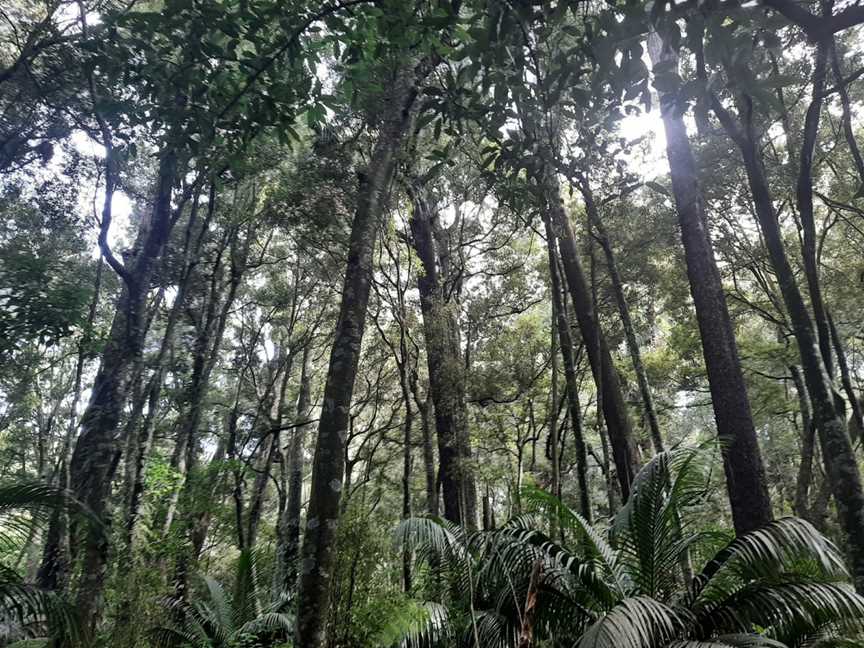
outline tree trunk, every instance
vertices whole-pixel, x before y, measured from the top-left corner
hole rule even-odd
[[[774,206],[752,122],[747,118],[740,128],[715,97],[711,103],[716,115],[741,151],[758,221],[791,323],[801,359],[801,364],[812,405],[814,423],[819,435],[826,475],[838,509],[840,523],[845,533],[853,578],[857,590],[864,591],[864,492],[858,467],[842,413],[838,410],[831,384],[818,344],[818,335],[809,314],[785,250],[778,218]]]
[[[328,615],[331,573],[344,465],[344,436],[349,424],[351,402],[358,366],[370,289],[375,238],[384,205],[385,193],[393,174],[396,156],[413,122],[418,83],[431,71],[432,66],[425,60],[416,69],[406,65],[400,68],[389,89],[386,113],[382,115],[377,142],[366,171],[361,174],[357,208],[352,225],[340,312],[329,363],[314,458],[309,505],[303,546],[295,644],[297,648],[318,648],[325,644],[325,621]]]
[[[560,186],[552,168],[547,166],[544,181],[550,221],[556,236],[566,278],[578,324],[587,350],[592,372],[602,403],[602,413],[607,425],[614,461],[623,499],[627,500],[635,473],[636,458],[632,440],[632,429],[618,374],[599,323],[592,299],[578,255],[575,237],[561,199]]]
[[[556,286],[554,281],[550,281],[551,303],[550,336],[550,362],[551,366],[550,387],[550,401],[548,419],[548,436],[547,453],[550,463],[550,492],[557,497],[561,489],[560,470],[561,465],[560,458],[558,419],[560,398],[559,393],[559,378],[558,355],[559,350],[558,317],[558,311],[561,307],[560,286]],[[547,224],[549,219],[545,219],[547,243],[547,250],[549,254],[550,276],[553,271],[557,272],[557,267],[553,269],[553,264],[558,264],[554,254],[555,245],[551,229]],[[549,537],[554,539],[558,537],[559,531],[559,516],[557,508],[550,517]],[[485,528],[485,512],[487,503],[484,497],[484,530]]]
[[[424,469],[426,488],[426,510],[429,515],[435,517],[439,516],[438,493],[438,485],[436,476],[434,443],[430,421],[431,416],[430,411],[431,405],[429,397],[420,401],[415,393],[415,401],[420,415],[423,446]]]
[[[81,396],[81,385],[87,350],[91,342],[96,313],[100,296],[104,264],[101,255],[97,262],[93,297],[89,306],[87,322],[78,348],[72,400],[67,428],[64,437],[56,473],[56,479],[59,486],[65,489],[70,489],[69,467],[75,434],[79,424],[78,407]],[[41,588],[54,591],[66,589],[70,570],[69,524],[68,513],[64,507],[58,507],[52,515],[43,549],[42,560],[36,575],[36,583]]]
[[[798,397],[801,420],[801,450],[799,468],[797,477],[794,507],[795,514],[802,518],[812,521],[810,503],[810,491],[813,479],[813,462],[815,447],[815,429],[813,425],[810,400],[800,368],[794,364],[790,369]]]
[[[818,337],[818,342],[824,365],[829,376],[834,375],[831,340],[826,307],[823,299],[819,274],[817,251],[817,238],[814,214],[812,169],[826,79],[828,42],[823,40],[817,43],[812,76],[812,97],[806,113],[801,151],[798,158],[799,170],[796,187],[796,200],[803,233],[803,258],[805,274]]]
[[[493,502],[489,490],[488,483],[485,487],[485,493],[482,502],[482,527],[484,531],[491,531],[495,529]]]
[[[736,533],[743,534],[767,524],[773,517],[768,488],[734,333],[710,237],[704,201],[699,185],[695,162],[683,118],[674,96],[665,93],[661,97],[661,110],[667,142],[667,155],[687,268],[687,273],[697,318],[716,425],[723,452],[727,489]],[[655,34],[649,40],[649,50],[653,65],[663,62],[677,63],[677,54],[664,46]]]
[[[411,405],[411,398],[407,388],[403,386],[403,398],[405,405],[405,418],[403,424],[403,464],[402,487],[402,519],[409,519],[412,513],[411,504],[411,479],[412,457],[412,428],[414,415]],[[411,592],[411,553],[406,549],[403,554],[403,587],[406,594]]]
[[[280,430],[283,418],[285,396],[292,368],[294,349],[289,349],[284,358],[278,361],[284,366],[276,368],[277,374],[273,379],[274,383],[278,382],[279,386],[276,394],[271,395],[272,401],[271,412],[265,418],[269,428],[264,432],[268,436],[261,449],[259,465],[257,469],[248,507],[246,537],[246,547],[250,549],[255,547],[256,541],[266,499],[267,487],[270,479],[271,467],[280,450]]]
[[[563,297],[563,289],[559,267],[559,261],[555,245],[556,239],[549,214],[544,212],[544,221],[547,243],[552,299],[552,306],[565,375],[565,396],[567,400],[570,419],[574,434],[574,444],[581,515],[590,523],[592,519],[589,486],[587,474],[587,457],[581,421],[581,415],[572,339],[566,306]],[[556,440],[553,451],[553,463],[558,464],[560,459]],[[553,493],[557,496],[560,488],[553,488]],[[557,428],[554,434],[557,441]]]
[[[192,350],[192,369],[189,381],[184,390],[181,415],[177,427],[177,440],[171,459],[172,468],[185,464],[187,471],[194,462],[197,440],[197,434],[203,412],[202,405],[209,383],[209,377],[215,365],[230,311],[242,281],[252,230],[241,240],[238,229],[233,228],[224,234],[209,280],[209,284],[196,323],[196,335]],[[224,270],[223,256],[230,252],[231,263],[227,294],[220,292]]]
[[[200,194],[196,194],[186,229],[183,251],[184,261],[182,272],[178,280],[178,289],[166,321],[160,347],[153,364],[155,368],[147,389],[142,395],[141,400],[133,405],[133,412],[127,423],[126,442],[124,534],[122,540],[123,557],[119,562],[123,569],[134,553],[134,534],[144,490],[145,464],[151,448],[156,414],[161,393],[164,373],[163,363],[174,340],[174,331],[181,314],[187,305],[187,298],[195,268],[200,260],[200,253],[215,211],[215,182],[210,189],[207,214],[200,226],[197,218]],[[146,399],[147,415],[142,425],[138,427],[139,417]],[[198,232],[193,244],[192,238],[197,228]]]
[[[470,530],[476,530],[476,496],[471,466],[471,451],[467,427],[467,412],[465,400],[465,368],[461,348],[455,301],[448,299],[445,284],[448,278],[443,256],[448,252],[439,249],[440,227],[437,215],[424,197],[422,188],[411,188],[413,211],[410,224],[412,234],[411,240],[425,271],[418,279],[429,379],[429,390],[433,403],[439,455],[439,479],[441,483],[445,518]]]
[[[77,499],[86,504],[106,528],[90,523],[81,537],[73,541],[81,548],[82,570],[77,585],[76,606],[84,632],[91,637],[100,619],[108,549],[108,500],[119,457],[119,439],[116,433],[129,388],[130,370],[140,359],[144,341],[147,299],[152,275],[172,227],[171,192],[177,173],[176,156],[170,151],[162,155],[153,212],[149,223],[143,224],[123,276],[123,283],[110,333],[93,386],[91,398],[80,422],[81,431],[70,462],[70,486]]]
[[[311,415],[311,367],[310,363],[311,341],[304,347],[302,362],[299,393],[295,413],[295,427],[291,429],[288,446],[283,449],[282,461],[286,475],[286,501],[277,524],[277,559],[282,580],[279,584],[280,589],[285,592],[293,590],[297,584],[297,562],[300,545],[300,535],[303,477],[304,464],[303,459],[303,444],[310,425],[305,423]]]
[[[831,64],[834,80],[837,85],[843,111],[842,124],[845,138],[856,168],[860,185],[858,195],[864,192],[864,160],[857,142],[852,122],[852,112],[850,99],[836,47],[836,40],[832,39],[830,50]]]
[[[182,477],[179,484],[171,494],[163,526],[163,536],[170,531],[178,507],[182,499],[190,494],[192,486],[189,481],[197,460],[198,450],[198,434],[202,418],[205,411],[204,405],[212,371],[217,362],[227,322],[245,272],[249,246],[253,237],[254,223],[241,241],[237,228],[233,228],[224,235],[209,281],[209,286],[196,327],[196,335],[192,350],[192,369],[188,384],[184,388],[181,413],[177,425],[176,440],[171,459],[171,467],[180,471]],[[230,247],[230,274],[227,293],[223,298],[220,288],[223,272],[222,258],[226,250],[226,246]],[[190,513],[184,522],[191,523],[193,517]],[[187,523],[187,532],[191,530]]]
[[[840,371],[841,381],[852,411],[851,428],[859,431],[864,430],[864,417],[862,417],[861,403],[855,393],[854,387],[843,344],[831,315],[827,314],[829,328],[835,354],[837,358],[837,363]]]
[[[652,394],[633,325],[622,282],[610,240],[603,224],[592,192],[586,182],[579,184],[588,217],[595,230],[606,260],[607,267],[612,284],[615,299],[624,330],[628,349],[636,376],[655,453],[664,452],[664,445]]]

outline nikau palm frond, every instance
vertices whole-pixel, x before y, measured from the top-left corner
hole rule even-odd
[[[639,596],[622,600],[602,618],[589,628],[577,644],[577,648],[642,648],[663,645],[674,638],[685,624],[675,610],[651,598]]]
[[[710,466],[703,451],[680,450],[658,454],[638,473],[629,502],[617,514],[607,534],[593,526],[554,497],[535,488],[526,488],[525,501],[538,515],[519,516],[497,530],[471,535],[447,522],[425,518],[404,520],[396,530],[397,541],[430,566],[445,604],[430,615],[419,614],[381,645],[401,645],[412,648],[440,646],[516,646],[532,567],[539,560],[542,574],[537,591],[535,636],[582,648],[783,648],[844,645],[842,638],[864,625],[864,598],[853,591],[839,550],[806,521],[786,517],[725,544],[687,586],[683,569],[690,547],[711,548],[716,536],[691,530],[686,514],[689,508],[702,502],[708,489]],[[547,536],[537,525],[546,523],[552,514],[573,543],[572,547]]]
[[[0,564],[0,644],[15,638],[51,635],[56,637],[65,636],[73,640],[78,637],[79,629],[74,610],[62,599],[54,593],[45,591],[26,581],[14,569]],[[40,482],[24,482],[0,485],[0,549],[8,550],[21,545],[33,529],[44,526],[55,512],[65,509],[77,514],[85,513],[84,507],[80,505],[65,491]]]

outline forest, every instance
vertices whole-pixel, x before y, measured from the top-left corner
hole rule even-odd
[[[864,638],[864,0],[0,0],[0,646],[27,648],[861,648]]]

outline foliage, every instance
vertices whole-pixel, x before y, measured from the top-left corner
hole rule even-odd
[[[93,605],[92,638],[144,648],[146,630],[168,614],[153,638],[174,645],[263,646],[286,639],[300,592],[291,580],[307,519],[309,483],[322,469],[346,465],[323,489],[339,521],[325,606],[326,648],[377,645],[514,645],[522,628],[531,573],[543,565],[533,646],[843,645],[861,611],[839,559],[856,555],[841,497],[862,467],[859,401],[864,380],[861,116],[864,14],[860,2],[605,2],[581,0],[7,0],[0,17],[0,476],[21,481],[6,510],[0,493],[0,627],[22,635],[62,634],[65,599]],[[715,260],[730,319],[733,366],[740,362],[762,460],[752,457],[779,521],[735,540],[720,471],[704,454],[678,450],[652,458],[650,400],[667,449],[714,442],[724,396],[707,379],[704,353],[718,343],[702,329],[724,312],[695,313],[689,271]],[[819,291],[836,328],[826,359],[835,364],[828,391],[844,406],[855,451],[819,442],[794,324],[781,296],[782,281],[757,222],[747,171],[719,115],[725,110],[752,135],[794,279],[815,317]],[[633,466],[645,464],[634,497],[622,503],[603,375],[590,365],[594,338],[579,327],[579,315],[596,319],[633,429]],[[391,552],[388,532],[402,518],[438,509],[446,454],[452,451],[487,531],[476,534],[435,516],[402,522],[398,534],[409,555]],[[560,193],[589,297],[577,313],[567,276],[554,309],[549,251],[562,250],[541,222]],[[64,521],[44,484],[72,486],[111,525],[100,534]],[[685,154],[696,164],[695,193],[684,203],[668,169],[683,152],[667,150],[663,118],[684,118]],[[699,227],[710,249],[698,260],[682,244],[683,203],[705,208]],[[55,537],[66,566],[51,596],[31,585]],[[324,383],[350,392],[345,430],[316,429],[332,398]],[[415,226],[422,200],[430,211],[432,263],[421,262]],[[431,308],[420,297],[420,284],[437,273],[445,303]],[[360,361],[344,364],[332,341],[350,328]],[[344,319],[341,305],[369,288],[372,295],[356,321]],[[144,251],[153,258],[147,281],[121,272]],[[558,311],[572,335],[573,366],[564,367]],[[373,258],[368,278],[349,266],[352,247]],[[433,383],[435,343],[446,338],[442,385]],[[98,467],[71,480],[68,463],[74,455]],[[815,236],[815,280],[800,253]],[[669,59],[649,64],[656,38],[667,43]],[[813,192],[813,235],[798,203]],[[593,527],[568,507],[585,493],[586,505]],[[151,229],[158,204],[168,211],[165,231]],[[849,479],[829,478],[844,457]],[[320,445],[328,438],[343,444],[336,456]],[[190,587],[185,578],[198,569],[209,573]],[[805,131],[813,136],[812,157],[803,151]],[[159,606],[174,587],[183,595]]]
[[[405,645],[447,645],[440,635],[460,638],[460,644],[498,646],[515,645],[531,571],[538,560],[543,568],[538,594],[537,631],[548,640],[585,647],[624,646],[803,646],[825,634],[848,631],[864,617],[864,599],[852,590],[839,551],[806,521],[787,517],[724,544],[695,575],[687,565],[695,548],[718,546],[717,534],[695,529],[686,512],[705,497],[707,465],[701,452],[679,450],[656,455],[637,475],[631,500],[617,513],[608,531],[592,526],[557,499],[536,489],[525,494],[544,515],[516,517],[498,530],[471,535],[438,519],[405,520],[395,531],[400,544],[410,547],[437,572],[453,591],[450,607],[406,624]],[[566,542],[548,537],[534,525],[556,513]]]
[[[86,305],[90,299],[88,268],[82,257],[86,247],[77,230],[80,226],[69,213],[76,198],[77,189],[72,182],[46,181],[31,196],[20,184],[10,183],[2,187],[3,196],[0,204],[0,275],[0,361],[8,360],[9,355],[34,342],[51,346],[70,335],[84,321]]]
[[[23,640],[27,637],[64,637],[73,642],[78,640],[80,631],[74,611],[64,600],[53,592],[43,590],[28,582],[13,568],[5,564],[0,564],[0,622],[2,626],[0,641]],[[20,482],[0,485],[0,554],[5,554],[31,541],[31,530],[38,526],[44,528],[53,515],[66,515],[78,507],[70,506],[69,493],[37,482]]]
[[[199,648],[236,648],[269,645],[290,633],[294,619],[286,612],[289,601],[284,595],[266,604],[260,604],[258,559],[255,552],[240,552],[235,568],[233,588],[230,592],[211,576],[201,575],[202,592],[200,597],[196,594],[192,600],[172,599],[166,601],[165,616],[176,619],[173,623],[155,628],[150,632],[156,646]]]

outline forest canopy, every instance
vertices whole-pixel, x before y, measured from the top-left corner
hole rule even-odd
[[[853,0],[5,0],[0,7],[0,646],[282,648],[686,648],[864,646],[864,179],[864,2]]]

